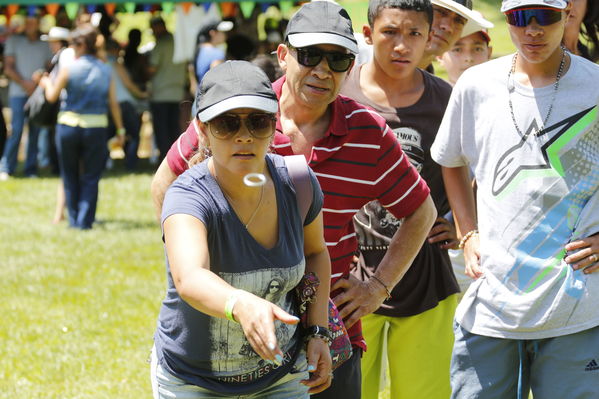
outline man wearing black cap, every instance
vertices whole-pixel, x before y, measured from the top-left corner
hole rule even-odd
[[[350,99],[338,94],[342,84],[352,66],[357,48],[350,17],[343,8],[333,2],[318,1],[305,4],[291,19],[286,30],[285,44],[279,44],[277,56],[285,75],[273,84],[280,106],[273,148],[280,155],[303,154],[316,174],[325,196],[323,212],[326,240],[332,267],[332,295],[348,328],[354,351],[350,359],[335,370],[333,385],[317,397],[359,398],[361,377],[360,356],[366,345],[361,334],[360,318],[378,309],[410,265],[433,224],[436,214],[427,185],[402,151],[395,137],[381,116]],[[358,243],[351,218],[365,204],[377,198],[389,211],[404,222],[391,241],[387,254],[370,280],[356,283],[347,279]],[[151,186],[156,206],[160,208],[165,190],[175,177],[187,168],[187,160],[197,145],[197,135],[191,126],[176,142],[158,171]]]
[[[454,330],[455,336],[451,367],[452,398],[528,398],[530,389],[535,398],[598,398],[599,372],[599,122],[598,113],[599,93],[599,66],[568,52],[561,44],[570,5],[564,0],[504,0],[501,6],[516,53],[469,68],[463,73],[453,90],[448,106],[431,151],[432,158],[443,166],[443,177],[456,222],[463,236],[459,246],[464,249],[465,273],[474,279],[456,310]],[[476,208],[470,182],[470,169],[478,183]]]

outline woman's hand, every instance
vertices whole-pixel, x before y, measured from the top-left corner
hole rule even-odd
[[[310,388],[308,392],[311,394],[315,394],[323,391],[331,385],[332,379],[332,363],[328,344],[323,339],[316,337],[312,337],[308,342],[307,348],[308,370],[310,374],[309,379],[300,382]]]
[[[289,314],[279,307],[268,301],[246,291],[238,290],[238,299],[233,308],[233,316],[241,325],[245,335],[252,347],[260,357],[266,360],[271,361],[278,365],[282,365],[284,355],[279,347],[276,339],[274,321],[278,320],[287,324],[298,324],[299,318]]]

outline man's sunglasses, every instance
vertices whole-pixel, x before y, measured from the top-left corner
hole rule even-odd
[[[325,51],[315,47],[308,47],[296,48],[289,46],[288,47],[296,49],[297,59],[300,64],[307,67],[316,67],[322,60],[325,56],[330,69],[335,72],[346,72],[350,67],[355,58],[355,55],[350,53],[337,52],[333,51]]]
[[[227,139],[237,134],[241,127],[242,120],[252,136],[259,139],[269,138],[274,134],[276,123],[276,118],[273,114],[265,113],[235,114],[237,113],[226,113],[218,116],[207,122],[210,131],[217,139]]]
[[[562,11],[554,8],[521,8],[508,11],[505,13],[508,24],[518,27],[525,27],[529,25],[532,18],[534,17],[538,24],[542,26],[547,26],[559,22],[562,18]]]

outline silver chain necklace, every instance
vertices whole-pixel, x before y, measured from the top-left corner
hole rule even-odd
[[[542,126],[535,133],[536,136],[538,136],[540,131],[543,131],[548,120],[552,112],[557,93],[565,64],[566,48],[562,45],[561,47],[562,51],[562,55],[558,71],[556,76],[556,80],[554,84],[553,96],[550,105],[549,109],[546,116],[542,122]],[[508,97],[509,105],[512,121],[516,130],[520,137],[525,138],[525,135],[523,134],[516,121],[511,96],[511,92],[509,83],[515,71],[516,64],[518,53],[516,52],[513,57],[512,61],[512,65],[508,73]]]
[[[257,213],[262,203],[264,192],[264,190],[265,184],[261,186],[261,188],[260,197],[257,205],[247,222],[248,223],[243,223],[247,231],[249,225],[250,225]],[[234,211],[234,205],[232,200],[229,196],[225,191],[225,190],[221,188],[221,190],[224,195],[233,209]],[[239,220],[241,221],[240,217]]]

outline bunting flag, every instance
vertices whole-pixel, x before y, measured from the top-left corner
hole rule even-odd
[[[170,2],[163,2],[161,4],[163,12],[168,15],[169,14],[173,12],[175,5],[174,7],[174,3]]]
[[[264,13],[265,13],[268,8],[273,4],[271,3],[265,2],[261,2],[260,4],[261,12]]]
[[[231,18],[235,17],[236,13],[236,3],[232,2],[221,2],[220,5],[221,13],[223,18]]]
[[[103,5],[106,11],[109,16],[113,16],[115,12],[116,7],[116,3],[107,3]]]
[[[88,13],[91,14],[95,13],[97,9],[97,6],[94,4],[88,4],[86,8]]]
[[[33,5],[31,5],[27,7],[27,16],[35,16],[37,14],[38,10],[37,11],[37,6]]]
[[[291,16],[291,11],[293,7],[293,1],[284,0],[279,2],[279,5],[282,15],[288,18]]]
[[[52,4],[47,4],[45,7],[48,13],[53,16],[57,16],[56,15],[60,7],[60,4],[56,3],[50,3]]]
[[[245,19],[249,19],[252,15],[253,11],[255,7],[255,2],[253,1],[240,1],[239,6],[241,10],[242,14]]]
[[[11,4],[7,6],[6,11],[6,16],[7,24],[9,23],[11,18],[17,13],[19,9],[19,5],[15,4]]]
[[[147,4],[143,5],[143,11],[146,12],[151,12],[153,7],[154,6],[150,4]]]
[[[136,3],[134,2],[127,2],[123,4],[126,12],[131,14],[135,13],[136,7]]]
[[[189,2],[184,2],[180,3],[185,14],[188,14],[191,8],[194,4],[195,3]]]
[[[208,12],[211,7],[213,3],[207,2],[206,2],[202,4],[205,12]]]
[[[70,20],[74,20],[77,16],[79,9],[79,4],[77,3],[66,3],[65,6],[65,10]]]

